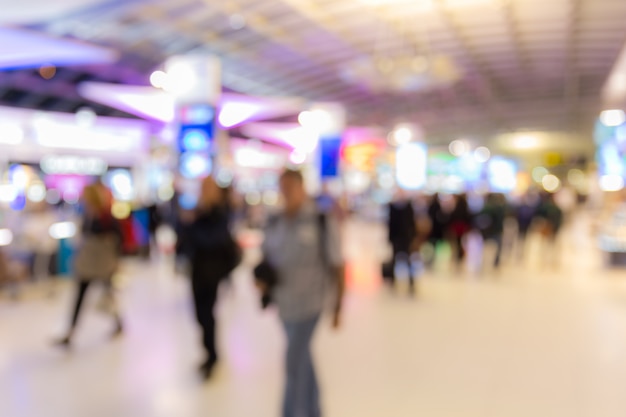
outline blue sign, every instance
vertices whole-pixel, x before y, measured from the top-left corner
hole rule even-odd
[[[191,179],[201,178],[210,174],[212,167],[211,154],[213,141],[215,133],[215,108],[207,104],[195,104],[182,107],[179,111],[180,128],[178,138],[178,146],[180,154],[179,163],[179,171],[183,177]]]
[[[320,153],[320,161],[321,165],[320,170],[322,178],[336,178],[339,174],[340,155],[341,143],[341,136],[337,137],[325,137],[321,138],[319,143]]]

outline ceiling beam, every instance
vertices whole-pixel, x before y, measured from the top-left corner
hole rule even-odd
[[[580,99],[580,88],[581,86],[579,68],[577,57],[578,32],[580,16],[580,0],[569,0],[569,9],[568,29],[566,49],[566,57],[563,77],[564,81],[564,100],[565,118],[567,122],[573,130],[578,130],[579,126],[578,107]]]

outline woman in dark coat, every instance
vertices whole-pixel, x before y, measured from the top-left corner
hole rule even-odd
[[[229,218],[228,205],[223,193],[212,177],[203,180],[194,219],[191,223],[182,228],[182,233],[180,237],[183,249],[189,259],[191,268],[191,280],[196,316],[203,333],[203,343],[207,356],[200,368],[203,378],[209,378],[218,359],[215,340],[216,326],[214,311],[219,285],[222,280],[227,277],[232,270],[235,244],[229,229]]]

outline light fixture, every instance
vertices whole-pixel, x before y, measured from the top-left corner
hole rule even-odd
[[[307,156],[306,153],[302,152],[298,150],[293,150],[295,151],[292,151],[289,157],[290,162],[294,164],[299,165],[303,164],[306,160]]]
[[[549,192],[552,193],[556,192],[560,187],[561,185],[559,178],[552,174],[547,174],[549,175],[544,176],[541,183],[544,189]]]
[[[473,155],[475,160],[480,163],[484,163],[488,161],[490,159],[491,155],[491,154],[490,150],[486,147],[479,147],[474,150]]]
[[[153,87],[158,88],[164,88],[165,85],[167,81],[167,75],[164,71],[158,70],[153,72],[150,76],[150,82]]]
[[[2,123],[0,126],[0,143],[5,144],[15,145],[21,143],[25,136],[23,128],[17,124],[11,123]]]
[[[196,74],[191,66],[184,63],[178,63],[168,68],[168,71],[165,78],[164,83],[162,88],[166,91],[175,95],[183,95],[188,93],[193,90],[196,85],[198,80]]]
[[[77,111],[75,116],[77,125],[83,128],[87,128],[92,127],[95,123],[97,118],[97,114],[91,108],[87,107],[82,107]]]
[[[626,115],[623,110],[619,109],[612,109],[610,110],[605,110],[601,112],[600,117],[600,121],[606,126],[611,127],[615,127],[620,125],[626,122]]]
[[[35,203],[39,203],[45,200],[46,196],[46,186],[42,183],[36,183],[31,185],[27,188],[26,195],[30,201]]]
[[[544,177],[549,174],[549,172],[545,167],[541,166],[538,166],[532,169],[532,177],[535,182],[540,183],[541,183]]]
[[[260,110],[258,105],[240,102],[238,103],[233,102],[231,103],[225,103],[220,110],[218,120],[221,126],[225,128],[231,128],[244,122],[256,114]]]
[[[405,126],[398,126],[393,132],[393,139],[396,145],[402,145],[410,142],[413,138],[413,132],[409,127]]]
[[[16,199],[18,195],[18,191],[17,187],[13,184],[0,184],[0,202],[7,203],[12,203]]]
[[[515,136],[513,142],[514,147],[520,150],[526,150],[535,148],[539,145],[539,141],[537,137],[532,135],[524,134],[520,134],[522,135]]]
[[[413,190],[419,189],[425,185],[426,181],[427,153],[425,145],[418,143],[406,143],[397,148],[396,153],[396,179],[399,186],[404,189]]]
[[[463,155],[469,151],[469,146],[466,140],[458,139],[453,141],[452,141],[449,146],[449,150],[452,155],[459,157]]]
[[[599,185],[601,190],[607,192],[613,192],[618,191],[624,188],[624,180],[622,176],[613,174],[605,175],[600,177],[599,181]]]
[[[59,222],[51,225],[49,229],[49,235],[54,239],[60,240],[61,239],[66,239],[74,237],[76,234],[76,229],[77,231],[76,225],[72,222]]]
[[[2,228],[4,229],[0,229],[0,246],[7,246],[11,244],[13,240],[13,234],[10,229]]]

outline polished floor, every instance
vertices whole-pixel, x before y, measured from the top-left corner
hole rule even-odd
[[[349,223],[346,232],[349,285],[343,329],[332,331],[328,322],[321,323],[315,339],[315,353],[323,389],[323,402],[327,417],[453,417],[531,417],[621,417],[626,415],[626,271],[607,270],[595,248],[588,221],[582,216],[563,234],[558,251],[551,252],[532,237],[524,262],[509,256],[499,272],[478,264],[479,246],[470,241],[471,264],[460,271],[450,267],[443,249],[434,270],[421,277],[418,298],[409,298],[401,282],[395,293],[381,286],[377,275],[383,252],[383,231],[378,227],[358,222]],[[97,309],[99,291],[92,292],[71,353],[51,348],[50,341],[61,333],[68,316],[72,288],[67,282],[59,284],[56,295],[49,298],[46,284],[26,291],[19,302],[0,295],[0,417],[200,417],[277,417],[281,395],[283,338],[274,311],[260,312],[246,266],[239,269],[231,285],[223,289],[219,306],[220,342],[224,359],[212,380],[204,385],[193,372],[201,358],[186,279],[174,274],[168,261],[128,262],[121,273],[121,305],[126,321],[126,334],[118,340],[108,340],[112,325]]]

